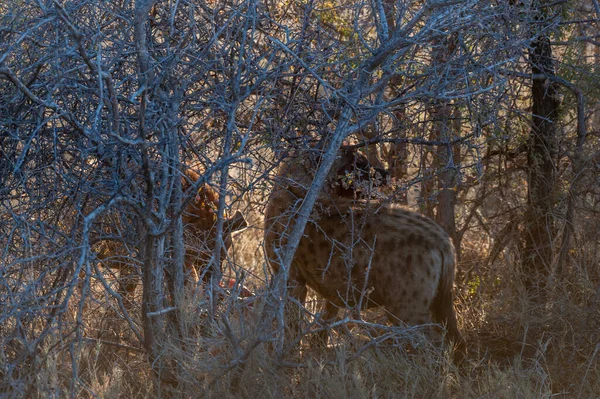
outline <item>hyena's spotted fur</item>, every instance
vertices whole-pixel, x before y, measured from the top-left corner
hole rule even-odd
[[[406,209],[377,201],[355,201],[336,195],[335,190],[340,169],[350,169],[356,164],[343,155],[334,166],[324,193],[305,229],[290,270],[290,294],[304,304],[308,286],[328,301],[324,318],[333,318],[340,307],[352,307],[360,305],[364,308],[376,306],[384,306],[392,322],[402,321],[411,324],[424,324],[433,321],[445,325],[448,339],[454,342],[460,355],[464,350],[464,341],[458,329],[453,303],[453,290],[455,259],[454,249],[447,234],[432,220]],[[277,179],[280,185],[275,188],[267,204],[265,244],[268,259],[276,273],[279,269],[276,247],[283,248],[286,242],[286,228],[293,217],[294,208],[304,193],[301,188],[311,177],[298,175],[305,169],[283,165]],[[292,183],[297,179],[301,184]]]

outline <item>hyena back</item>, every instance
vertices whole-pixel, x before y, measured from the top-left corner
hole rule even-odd
[[[339,308],[360,305],[364,308],[379,306],[385,307],[392,322],[400,320],[410,324],[425,324],[434,321],[446,326],[449,339],[458,344],[462,343],[453,306],[454,250],[446,233],[432,220],[405,209],[388,205],[383,205],[375,209],[368,208],[377,204],[361,204],[344,208],[338,202],[337,209],[330,215],[321,217],[317,223],[308,223],[295,256],[293,265],[295,284],[309,286],[329,302],[326,317],[333,317]]]

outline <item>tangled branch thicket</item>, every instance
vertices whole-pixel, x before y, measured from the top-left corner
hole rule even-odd
[[[9,397],[154,397],[158,395],[191,397],[481,397],[597,397],[600,391],[600,364],[598,358],[600,284],[599,257],[599,48],[597,35],[600,13],[597,2],[373,0],[369,2],[329,1],[103,1],[13,0],[0,3],[0,392]],[[458,254],[457,314],[469,348],[469,360],[459,371],[450,360],[451,354],[424,338],[420,326],[389,326],[375,315],[351,313],[327,324],[320,316],[320,303],[298,308],[300,336],[289,333],[284,310],[290,303],[283,279],[341,145],[360,151],[373,166],[387,170],[391,176],[379,200],[401,203],[435,219],[451,238]],[[314,173],[295,216],[287,219],[288,246],[280,249],[281,273],[273,273],[263,255],[265,206],[280,162],[309,153]],[[203,208],[208,216],[192,226],[190,210]],[[327,331],[330,343],[317,343],[318,331]],[[201,187],[215,195],[202,203]],[[357,176],[337,176],[349,185]]]

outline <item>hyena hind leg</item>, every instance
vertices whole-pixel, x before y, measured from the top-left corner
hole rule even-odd
[[[315,334],[315,339],[311,340],[311,344],[314,343],[319,346],[327,346],[328,340],[331,334],[330,335],[331,330],[329,326],[330,323],[335,321],[337,317],[339,310],[338,306],[331,302],[332,301],[327,300],[325,305],[323,311],[318,314],[319,318],[318,323],[321,328],[322,329]]]
[[[446,330],[446,340],[454,344],[454,361],[458,366],[464,361],[467,356],[467,348],[466,343],[459,330],[455,311],[452,291],[448,291],[436,297],[432,305],[431,309],[434,321],[444,326]]]

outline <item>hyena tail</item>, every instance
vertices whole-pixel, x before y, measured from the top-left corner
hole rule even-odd
[[[442,260],[442,264],[441,275],[436,294],[431,307],[431,311],[435,322],[444,325],[447,331],[447,339],[454,343],[455,351],[455,360],[458,364],[463,361],[466,355],[466,344],[458,328],[455,310],[454,311],[453,286],[455,271],[455,257],[453,249],[450,244],[447,250],[441,250]]]

